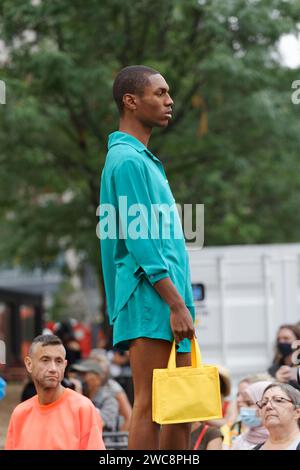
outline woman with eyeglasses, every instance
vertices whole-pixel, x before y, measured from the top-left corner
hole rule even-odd
[[[273,383],[266,388],[261,399],[256,402],[259,409],[263,424],[269,433],[269,437],[259,445],[255,446],[253,450],[300,450],[300,392],[296,389],[288,384],[278,383]]]
[[[268,438],[269,433],[262,424],[262,420],[257,409],[256,402],[262,398],[264,390],[273,382],[269,381],[258,381],[258,382],[249,385],[241,393],[240,401],[241,405],[239,412],[239,417],[246,430],[239,435],[233,442],[231,450],[250,450],[257,444]]]

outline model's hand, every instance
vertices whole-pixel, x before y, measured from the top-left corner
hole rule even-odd
[[[195,335],[195,331],[192,317],[189,311],[185,305],[181,304],[180,306],[175,307],[175,306],[170,309],[170,323],[174,338],[176,343],[178,343],[186,338],[192,340]]]

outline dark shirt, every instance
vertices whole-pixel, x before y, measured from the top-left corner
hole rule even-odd
[[[268,370],[268,372],[271,376],[275,378],[277,372],[283,364],[279,365],[273,364]],[[300,390],[300,386],[298,382],[295,380],[291,380],[288,382],[286,382],[290,385],[299,390]]]
[[[219,429],[215,427],[209,426],[208,426],[199,445],[196,450],[207,450],[207,445],[208,447],[209,442],[217,438],[219,438],[223,439],[223,436]],[[191,433],[191,449],[193,449],[205,425],[202,422],[199,427]]]

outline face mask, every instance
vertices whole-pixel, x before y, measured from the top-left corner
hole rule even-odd
[[[243,424],[247,426],[252,428],[261,426],[262,423],[261,418],[256,415],[256,409],[253,408],[241,407],[240,412],[240,418]]]
[[[292,345],[290,343],[282,342],[278,342],[277,345],[277,347],[280,353],[283,357],[286,357],[293,353]]]

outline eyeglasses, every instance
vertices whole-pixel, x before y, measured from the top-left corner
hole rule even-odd
[[[271,405],[277,407],[275,406],[280,406],[285,404],[287,402],[291,403],[295,404],[294,403],[292,400],[284,398],[285,397],[275,396],[271,398],[265,398],[262,400],[256,402],[256,405],[261,409],[265,408],[268,403],[270,402]]]

